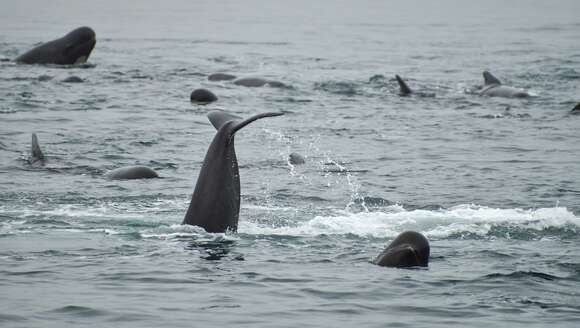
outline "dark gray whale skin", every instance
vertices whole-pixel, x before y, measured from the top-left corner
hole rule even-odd
[[[240,185],[238,165],[234,147],[234,136],[237,131],[254,121],[263,118],[284,115],[280,113],[264,113],[255,115],[245,120],[237,116],[221,111],[213,111],[208,114],[209,120],[217,130],[216,134],[207,151],[192,197],[190,204],[182,224],[201,226],[208,232],[213,233],[231,231],[236,233],[238,224],[240,201]]]
[[[238,79],[233,82],[236,86],[237,85],[248,87],[256,87],[269,86],[275,88],[287,88],[288,86],[281,82],[277,81],[269,80],[261,78],[255,78],[249,77],[247,78],[242,78]]]
[[[394,75],[399,85],[400,89],[400,93],[398,93],[402,96],[406,96],[415,95],[422,97],[435,97],[435,93],[429,92],[425,92],[421,91],[417,92],[409,87],[407,83],[398,75]]]
[[[403,95],[408,95],[414,92],[408,87],[408,86],[405,82],[399,75],[395,75],[395,77],[400,87],[400,94]]]
[[[427,267],[430,253],[430,248],[428,240],[420,233],[413,231],[406,231],[397,236],[387,247],[374,261],[374,263],[380,266],[403,268],[410,267]]]
[[[43,166],[45,163],[46,159],[39,145],[37,136],[34,132],[32,135],[31,149],[31,153],[30,156],[28,160],[29,164],[36,166]]]
[[[203,89],[195,89],[190,95],[190,100],[191,102],[202,103],[208,103],[213,102],[218,100],[217,96],[210,91],[202,88]]]
[[[208,78],[209,81],[227,81],[232,80],[236,78],[236,76],[230,74],[224,73],[215,73],[208,76]]]
[[[123,180],[142,179],[146,179],[155,178],[159,177],[157,173],[152,169],[148,167],[144,166],[127,166],[112,170],[106,173],[105,177],[112,180]]]
[[[295,165],[305,164],[305,158],[301,155],[295,152],[289,154],[288,161],[290,164]]]
[[[19,63],[30,64],[46,64],[69,65],[85,63],[93,49],[96,43],[96,33],[89,27],[79,27],[61,38],[44,43],[32,49],[16,58],[15,61]]]

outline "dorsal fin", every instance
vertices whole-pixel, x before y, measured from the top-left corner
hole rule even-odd
[[[31,155],[31,162],[33,163],[39,161],[44,161],[45,157],[41,150],[39,145],[38,143],[38,139],[35,133],[32,134]]]
[[[218,130],[223,126],[226,122],[234,120],[237,121],[242,120],[242,118],[224,111],[217,110],[213,111],[212,111],[207,115],[210,121],[214,127]]]
[[[399,75],[395,75],[397,81],[400,87],[400,91],[401,95],[407,95],[412,93],[412,91],[405,82]]]
[[[578,103],[572,110],[572,112],[580,112],[580,103]]]
[[[487,85],[497,84],[501,84],[500,80],[498,79],[494,76],[488,71],[484,71],[483,74],[484,80],[484,84]]]

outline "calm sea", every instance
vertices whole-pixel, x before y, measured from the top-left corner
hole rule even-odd
[[[215,327],[219,326],[278,327],[577,327],[580,317],[580,117],[569,113],[580,99],[580,3],[576,1],[418,1],[219,1],[88,1],[2,0],[0,7],[0,155],[0,327]],[[239,233],[212,234],[181,224],[208,145],[216,132],[205,115],[216,108],[244,117],[267,111],[282,111],[284,116],[260,120],[237,133],[236,146],[240,168],[242,198]],[[75,67],[26,66],[7,61],[36,45],[86,25],[97,31],[97,44],[86,65]],[[400,231],[418,230],[430,239],[432,256],[428,270],[390,269],[369,263]],[[489,70],[506,84],[528,90],[535,96],[524,100],[482,97],[467,92],[482,83],[483,70]],[[102,177],[107,170],[136,163],[157,169],[162,179],[113,182]],[[208,82],[207,75],[217,72],[272,79],[288,84],[291,88],[245,88],[229,82]],[[36,133],[48,161],[44,168],[28,165],[31,134]],[[201,87],[214,91],[220,101],[204,106],[189,103],[190,91]],[[395,74],[403,76],[412,88],[435,96],[399,97]],[[307,164],[293,166],[286,160],[292,151],[304,155]],[[64,83],[69,76],[81,77],[82,83]]]

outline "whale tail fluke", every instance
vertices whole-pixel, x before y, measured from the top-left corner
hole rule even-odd
[[[226,123],[230,121],[237,121],[242,120],[242,118],[238,116],[224,111],[216,110],[209,113],[207,114],[208,118],[214,127],[218,130]]]
[[[484,71],[483,74],[484,80],[484,84],[486,85],[490,85],[497,84],[497,85],[501,84],[500,80],[494,76],[488,71]]]
[[[245,120],[235,115],[222,111],[210,111],[207,116],[214,127],[218,130],[208,149],[196,183],[189,207],[183,220],[183,224],[199,226],[211,233],[219,232],[223,233],[228,231],[235,232],[238,226],[240,203],[240,180],[237,160],[234,148],[234,134],[253,121],[266,117],[279,116],[283,114],[270,112],[255,115]]]
[[[412,93],[412,90],[410,89],[406,83],[399,75],[395,75],[397,81],[400,87],[400,94],[403,95],[408,95]]]
[[[223,111],[216,110],[209,113],[208,117],[210,121],[215,128],[219,130],[226,123],[231,121],[235,121],[231,131],[230,132],[230,136],[233,136],[236,132],[252,122],[267,117],[281,116],[284,113],[276,112],[269,112],[257,114],[251,117],[244,120],[240,117]]]
[[[40,148],[38,141],[37,135],[34,133],[32,135],[31,153],[30,162],[31,164],[38,163],[43,163],[45,159],[45,157]]]

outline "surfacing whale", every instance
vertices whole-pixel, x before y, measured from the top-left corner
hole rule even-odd
[[[158,174],[152,169],[148,167],[144,166],[127,166],[108,171],[104,176],[109,179],[114,180],[125,180],[142,179],[159,178]]]
[[[96,43],[96,36],[94,31],[89,27],[79,27],[61,38],[44,43],[32,49],[16,58],[15,61],[19,63],[30,64],[47,64],[66,65],[81,64],[86,62]]]
[[[374,263],[380,266],[403,268],[408,267],[427,267],[430,253],[430,248],[428,240],[420,233],[413,231],[406,231],[397,236],[374,261]]]
[[[190,101],[195,103],[204,104],[210,103],[218,100],[217,96],[213,93],[210,91],[206,89],[201,88],[199,89],[194,89],[190,95]]]
[[[235,79],[236,77],[235,75],[224,73],[213,73],[208,76],[208,80],[211,81],[227,81]]]
[[[237,231],[240,202],[240,185],[238,165],[234,147],[234,139],[235,133],[250,123],[263,118],[283,115],[283,113],[269,112],[255,115],[245,120],[237,116],[221,111],[213,111],[208,114],[209,121],[218,130],[207,151],[183,224],[199,226],[212,233],[218,232]]]
[[[260,78],[255,78],[249,77],[247,78],[242,78],[238,79],[233,82],[236,86],[237,85],[248,87],[258,87],[267,86],[275,88],[288,88],[288,86],[282,82]]]
[[[524,90],[508,86],[502,85],[499,79],[498,79],[489,72],[484,70],[483,74],[484,80],[484,84],[479,92],[480,95],[495,97],[520,98],[530,97],[530,94]]]
[[[288,158],[288,162],[293,165],[298,165],[305,164],[305,158],[301,155],[299,153],[293,152],[289,154]]]

